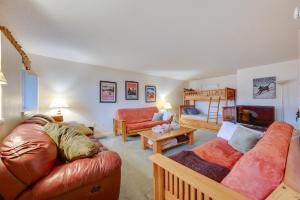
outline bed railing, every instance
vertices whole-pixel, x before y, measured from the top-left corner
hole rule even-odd
[[[208,101],[211,97],[216,99],[220,97],[222,101],[223,100],[235,100],[235,91],[237,90],[230,88],[225,88],[223,89],[205,90],[198,90],[188,91],[184,91],[183,97],[184,101],[194,100],[195,101]]]

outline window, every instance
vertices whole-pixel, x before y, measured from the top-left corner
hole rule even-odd
[[[38,80],[37,75],[36,75],[25,70],[22,70],[22,111],[24,112],[33,111],[37,110],[38,106]]]

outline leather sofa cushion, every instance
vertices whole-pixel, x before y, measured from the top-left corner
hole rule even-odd
[[[17,179],[21,180],[24,184],[30,185],[39,179],[47,175],[52,169],[56,160],[57,156],[57,150],[56,146],[49,137],[50,136],[46,135],[42,129],[42,126],[35,124],[22,124],[16,128],[4,139],[0,145],[0,153],[2,160],[4,164],[7,168]],[[1,180],[1,183],[5,184],[5,181]]]
[[[230,169],[233,167],[236,162],[240,159],[243,154],[239,152],[230,146],[226,140],[218,137],[206,143],[192,149],[192,151],[198,155],[198,156],[207,161],[210,162],[224,166]]]
[[[157,107],[147,107],[145,108],[136,108],[120,109],[117,111],[116,118],[119,120],[124,120],[128,123],[130,124],[134,123],[138,123],[147,121],[151,121],[153,117],[154,113],[160,112],[159,111]]]
[[[168,124],[170,123],[170,120],[162,120],[160,121],[146,121],[144,122],[131,124],[127,124],[127,131],[129,131],[141,129],[151,128],[157,125]]]
[[[222,182],[226,186],[254,200],[258,200],[265,199],[281,182],[283,178],[287,158],[288,150],[292,134],[293,128],[291,125],[283,122],[274,122],[268,129],[264,137],[257,143],[255,147],[246,153],[236,164]]]

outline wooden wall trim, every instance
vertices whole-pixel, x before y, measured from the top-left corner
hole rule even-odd
[[[0,24],[0,30],[6,37],[16,49],[18,51],[22,58],[22,61],[24,65],[26,70],[30,70],[31,68],[31,62],[28,56],[25,52],[22,47],[17,41],[9,30],[9,29],[4,26],[1,26]]]

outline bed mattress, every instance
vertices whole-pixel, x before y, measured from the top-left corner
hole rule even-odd
[[[195,120],[206,121],[207,119],[207,115],[203,114],[193,115],[188,115],[182,114],[181,117],[185,119],[190,119]],[[218,116],[218,122],[222,122],[222,116]],[[214,119],[209,120],[212,121],[214,121]]]

